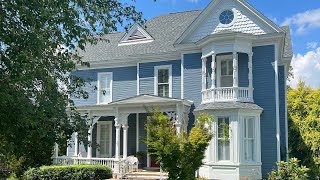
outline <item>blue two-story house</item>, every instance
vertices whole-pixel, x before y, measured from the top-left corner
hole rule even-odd
[[[91,85],[85,87],[89,95],[89,99],[74,99],[75,105],[80,112],[87,113],[92,119],[88,140],[94,144],[98,144],[99,148],[89,145],[85,148],[77,143],[76,132],[71,142],[76,144],[68,148],[67,156],[81,156],[91,160],[116,159],[125,158],[138,152],[148,150],[142,139],[147,138],[144,125],[147,118],[145,106],[157,106],[168,115],[168,119],[174,121],[178,132],[189,130],[200,112],[204,112],[214,117],[212,128],[215,135],[212,139],[206,153],[203,165],[199,170],[200,176],[212,179],[260,179],[273,169],[277,161],[286,159],[288,150],[286,91],[286,78],[289,65],[292,58],[292,51],[289,27],[280,27],[243,0],[214,0],[203,10],[187,11],[161,15],[149,20],[144,25],[134,24],[128,32],[110,33],[101,38],[108,41],[102,41],[94,45],[88,45],[85,52],[80,52],[84,60],[91,64],[90,68],[79,67],[74,75],[90,80]],[[230,133],[226,136],[220,128],[222,124],[227,124]],[[148,155],[146,166],[150,167],[157,166]]]

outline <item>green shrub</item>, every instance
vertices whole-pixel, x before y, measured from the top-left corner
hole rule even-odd
[[[269,180],[287,179],[290,180],[306,180],[308,179],[308,175],[307,173],[309,170],[310,169],[304,166],[299,166],[299,162],[301,162],[296,158],[292,158],[287,162],[281,161],[276,164],[280,167],[279,168],[278,170],[273,170],[269,175]]]
[[[101,165],[72,165],[68,166],[43,166],[39,168],[34,168],[30,169],[24,173],[24,179],[29,180],[93,180],[108,179],[112,177],[112,171],[109,167]]]

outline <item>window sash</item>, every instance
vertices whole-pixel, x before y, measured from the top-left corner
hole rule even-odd
[[[100,124],[99,125],[99,132],[100,130],[99,139],[99,149],[100,157],[110,157],[111,155],[110,149],[111,145],[111,127],[112,127],[111,124],[107,123],[102,123]]]
[[[161,68],[157,69],[157,92],[158,96],[164,97],[168,97],[170,96],[169,92],[170,90],[170,81],[169,83],[170,75],[170,69],[168,68]]]
[[[98,89],[99,97],[99,103],[108,103],[112,101],[112,73],[102,73],[98,75],[98,79],[99,85]]]
[[[226,161],[230,160],[230,126],[229,128],[230,121],[228,117],[224,117],[226,118],[218,118],[218,134],[217,138],[218,142],[218,160],[221,161]],[[226,131],[227,131],[228,134],[229,135],[225,135]],[[227,127],[227,130],[225,129],[223,128]],[[226,124],[223,124],[224,123]],[[228,137],[225,137],[226,136]]]
[[[255,145],[256,144],[255,139],[255,123],[254,118],[245,118],[244,121],[244,136],[243,140],[244,144],[244,160],[247,161],[255,161],[256,148]]]
[[[233,85],[233,60],[228,58],[229,59],[222,59],[219,61],[220,67],[220,75],[219,81],[220,83],[220,87],[232,87]]]

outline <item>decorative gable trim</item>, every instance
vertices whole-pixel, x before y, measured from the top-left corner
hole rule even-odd
[[[222,1],[223,0],[213,0],[215,1],[211,1],[211,2],[200,14],[190,25],[175,42],[174,45],[177,45],[181,43],[200,26],[202,22],[206,20],[206,19],[214,10]],[[278,33],[280,32],[284,32],[282,29],[269,19],[258,11],[244,0],[230,0],[228,1],[233,1],[238,4],[243,8],[247,10],[255,16],[256,16],[258,20],[259,20],[268,27]]]
[[[144,43],[152,42],[154,40],[150,34],[143,28],[138,24],[136,22],[130,29],[122,38],[119,43],[118,46],[127,45],[137,44]]]

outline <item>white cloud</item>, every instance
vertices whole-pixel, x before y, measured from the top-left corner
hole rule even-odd
[[[314,88],[319,88],[320,86],[320,47],[310,51],[303,55],[299,54],[295,55],[292,60],[291,64],[293,68],[294,79],[289,82],[290,87],[296,87],[297,84],[299,80],[303,80],[307,83],[306,84],[311,86]]]
[[[318,42],[310,42],[308,43],[307,44],[307,48],[310,49],[316,49],[318,46]]]
[[[307,32],[312,29],[316,28],[320,28],[320,8],[317,9],[309,10],[302,13],[300,13],[296,14],[291,17],[285,19],[285,21],[280,25],[287,25],[294,26],[296,30],[295,32],[299,34],[302,34]]]

